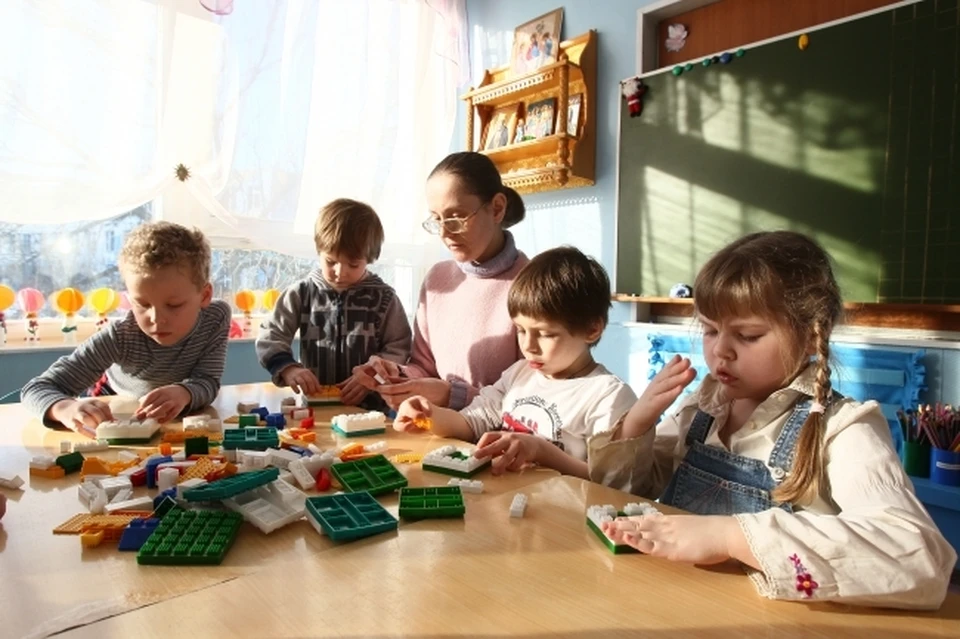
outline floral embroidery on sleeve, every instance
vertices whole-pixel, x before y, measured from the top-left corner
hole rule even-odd
[[[814,591],[820,586],[813,578],[801,561],[797,554],[788,557],[794,566],[796,573],[796,591],[804,593],[806,597],[811,598]]]

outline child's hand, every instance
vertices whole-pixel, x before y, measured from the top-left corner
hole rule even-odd
[[[696,375],[689,359],[675,355],[654,378],[628,413],[625,419],[622,434],[623,439],[640,437],[656,424],[663,413],[676,399],[685,387],[695,379]]]
[[[109,405],[103,401],[95,399],[82,401],[75,399],[65,399],[54,404],[48,411],[50,419],[59,422],[69,429],[87,437],[95,438],[95,429],[101,423],[114,419]]]
[[[2,519],[4,515],[6,510],[6,506],[7,498],[4,494],[0,493],[0,519]]]
[[[603,530],[617,543],[625,543],[644,553],[676,561],[707,565],[723,562],[731,558],[728,541],[733,533],[742,534],[734,518],[729,516],[673,515],[653,515],[622,517],[603,524]]]
[[[536,462],[542,446],[547,442],[542,438],[533,434],[502,431],[492,431],[484,434],[478,442],[474,456],[478,458],[494,457],[491,468],[493,475],[499,475],[506,471],[520,471],[528,464]]]
[[[340,388],[341,396],[341,402],[346,405],[354,406],[360,403],[365,398],[369,391],[358,379],[355,374],[346,380],[336,385]]]
[[[430,402],[425,397],[419,396],[413,396],[402,402],[397,410],[397,415],[393,423],[394,429],[401,432],[423,432],[423,429],[416,425],[416,420],[425,420],[430,418],[432,414],[432,407]]]
[[[402,402],[414,396],[423,396],[433,404],[439,406],[444,407],[449,404],[450,392],[450,383],[444,380],[432,378],[419,378],[393,384],[381,385],[377,389],[381,396],[391,408],[397,409]]]
[[[371,356],[370,360],[365,364],[360,365],[353,368],[352,373],[359,383],[369,390],[376,390],[379,385],[402,381],[401,369],[397,363],[375,356]]]
[[[310,396],[321,392],[321,386],[315,374],[311,371],[299,365],[293,365],[284,369],[280,375],[284,383],[295,392]]]
[[[155,389],[141,398],[139,407],[135,414],[136,419],[154,419],[161,423],[169,422],[182,412],[192,399],[190,392],[184,387],[178,384],[174,384]]]

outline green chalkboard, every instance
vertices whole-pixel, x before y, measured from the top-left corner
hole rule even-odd
[[[618,196],[617,292],[664,297],[674,283],[690,283],[707,257],[734,238],[757,230],[792,229],[814,234],[831,253],[846,301],[960,303],[960,103],[957,86],[960,69],[960,32],[957,9],[937,12],[935,2],[928,1],[810,32],[808,49],[801,51],[795,37],[752,48],[727,64],[695,65],[677,77],[669,70],[644,78],[648,88],[641,117],[633,118],[621,107]]]

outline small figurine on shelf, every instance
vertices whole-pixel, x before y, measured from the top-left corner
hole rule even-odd
[[[85,300],[83,294],[77,289],[68,287],[54,293],[51,297],[51,303],[56,310],[64,315],[61,331],[64,337],[64,343],[76,343],[76,333],[77,329],[76,320],[76,314],[83,306]]]
[[[690,285],[682,283],[677,283],[669,290],[669,297],[673,298],[682,299],[692,298],[693,294],[692,288]]]
[[[630,117],[637,117],[642,114],[643,106],[643,97],[647,90],[647,86],[643,84],[642,79],[635,77],[622,81],[622,93],[627,100]]]
[[[5,320],[5,311],[15,302],[16,295],[12,288],[8,286],[0,284],[0,346],[5,345],[7,341],[7,330]]]
[[[519,119],[516,126],[516,131],[513,142],[515,144],[522,142],[524,139],[524,119]]]
[[[17,302],[24,314],[25,333],[24,337],[24,341],[34,342],[40,340],[39,329],[39,322],[37,318],[37,313],[43,306],[45,302],[44,296],[39,290],[27,287],[17,292]]]

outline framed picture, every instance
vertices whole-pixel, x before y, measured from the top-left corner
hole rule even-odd
[[[567,113],[567,134],[576,137],[578,134],[578,130],[582,106],[583,94],[578,93],[570,96],[569,95]]]
[[[512,142],[517,124],[519,104],[514,104],[497,108],[493,113],[486,129],[483,146],[483,150],[488,150],[497,149],[508,145]]]
[[[510,75],[514,77],[526,74],[546,65],[556,62],[558,58],[563,12],[563,8],[559,8],[521,25],[515,29],[511,58]]]
[[[528,138],[539,139],[552,135],[554,130],[556,103],[556,98],[548,98],[527,105],[527,116],[525,122],[525,133]]]

